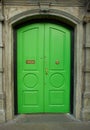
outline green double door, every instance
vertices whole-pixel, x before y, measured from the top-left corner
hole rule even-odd
[[[18,105],[18,113],[66,113],[70,112],[70,38],[71,38],[70,34],[70,30],[69,30],[64,27],[55,24],[47,23],[36,23],[21,28],[17,30],[17,85]]]

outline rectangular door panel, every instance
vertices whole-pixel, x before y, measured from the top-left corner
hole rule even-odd
[[[65,35],[64,37],[65,33],[62,31],[58,29],[60,28],[54,28],[53,26],[51,27],[50,25],[49,32],[49,40],[50,38],[48,45],[49,43],[50,52],[49,50],[49,55],[50,61],[48,62],[50,62],[49,66],[50,64],[50,69],[54,70],[58,69],[56,70],[60,69],[64,69],[64,42],[65,38],[64,40]]]
[[[27,30],[24,30],[23,34],[22,35],[22,40],[23,38],[22,42],[23,46],[22,49],[23,63],[23,69],[26,70],[37,70],[37,69],[39,65],[38,59],[39,61],[38,57],[39,58],[38,48],[39,44],[39,27],[36,28],[36,27],[33,28],[31,28]],[[25,42],[28,41],[27,43]]]

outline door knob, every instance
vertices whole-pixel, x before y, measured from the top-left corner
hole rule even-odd
[[[56,60],[55,62],[56,64],[60,64],[59,60]]]
[[[48,75],[48,68],[45,69],[46,75]]]

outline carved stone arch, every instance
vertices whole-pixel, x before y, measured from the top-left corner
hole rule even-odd
[[[50,17],[58,20],[59,21],[65,22],[66,23],[71,26],[73,26],[81,22],[80,19],[79,19],[76,17],[66,12],[60,10],[52,9],[46,11],[38,9],[34,9],[36,10],[29,10],[16,15],[12,17],[8,20],[9,23],[13,25],[13,24],[17,24],[23,21],[23,22],[28,20],[42,18],[47,18],[47,20],[49,16]]]

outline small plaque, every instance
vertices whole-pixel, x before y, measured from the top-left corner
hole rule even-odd
[[[35,64],[35,60],[26,60],[26,64]]]

